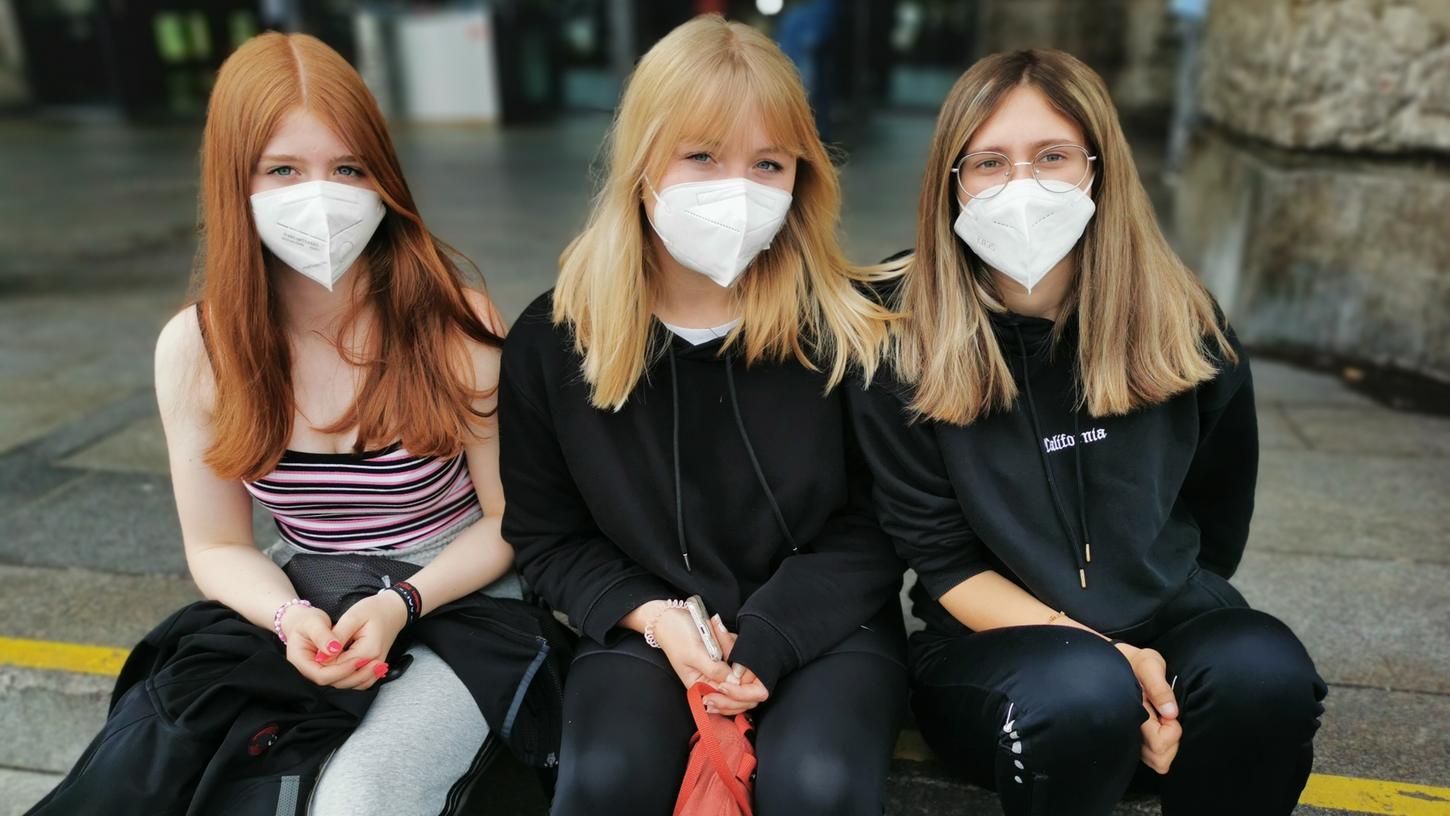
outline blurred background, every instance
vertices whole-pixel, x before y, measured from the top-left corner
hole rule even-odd
[[[911,243],[916,195],[937,108],[959,73],[984,54],[1034,45],[1064,48],[1099,70],[1114,96],[1165,233],[1217,296],[1253,353],[1264,451],[1253,541],[1237,582],[1252,601],[1295,626],[1332,684],[1318,770],[1385,787],[1383,809],[1312,782],[1302,812],[1450,813],[1450,512],[1450,2],[1439,0],[496,0],[492,2],[360,2],[356,0],[0,0],[0,584],[0,725],[18,738],[0,742],[0,789],[20,792],[0,803],[0,814],[24,810],[68,768],[100,723],[117,655],[172,608],[196,596],[185,572],[151,385],[151,352],[159,326],[185,302],[196,245],[197,147],[214,72],[237,44],[266,29],[311,32],[356,65],[389,117],[409,182],[431,229],[477,262],[501,311],[510,318],[553,281],[558,253],[584,222],[601,140],[628,70],[656,39],[697,13],[718,12],[766,30],[798,65],[824,138],[838,149],[845,191],[842,234],[852,259],[871,263]],[[899,749],[892,813],[954,812],[974,795],[945,784],[909,728]],[[1416,784],[1445,810],[1409,810]]]

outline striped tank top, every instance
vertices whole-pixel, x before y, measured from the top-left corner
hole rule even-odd
[[[329,454],[287,450],[274,471],[260,480],[243,483],[250,494],[272,514],[282,539],[303,549],[330,552],[370,549],[398,549],[426,539],[481,512],[463,452],[449,459],[412,455],[396,443],[388,448],[359,454]]]
[[[445,460],[430,456],[414,456],[397,444],[372,452],[332,454],[285,450],[274,472],[257,481],[242,481],[249,494],[272,514],[281,538],[300,548],[324,552],[407,548],[482,512],[463,453]],[[209,361],[212,356],[204,305],[197,301],[195,307],[201,339]]]

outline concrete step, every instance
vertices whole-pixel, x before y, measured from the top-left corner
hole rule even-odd
[[[1368,779],[1410,780],[1425,785],[1450,787],[1450,738],[1443,725],[1450,721],[1450,701],[1434,671],[1413,673],[1425,687],[1418,690],[1393,690],[1364,683],[1364,669],[1351,661],[1321,665],[1332,685],[1324,725],[1317,740],[1316,772]],[[8,588],[0,603],[0,637],[129,648],[161,618],[198,596],[188,579],[179,575],[126,575],[90,570],[0,566],[0,582]],[[16,792],[5,807],[22,797],[32,804],[69,769],[103,723],[113,679],[104,673],[53,670],[16,665],[14,648],[0,658],[0,730],[11,737],[0,744],[0,790]],[[932,759],[919,735],[909,727],[899,741],[890,784],[890,814],[998,814],[994,796],[959,781]],[[504,760],[481,782],[472,813],[543,813],[543,801],[529,777]],[[1158,812],[1155,801],[1129,800],[1116,811],[1120,816]],[[1326,814],[1346,811],[1301,807],[1300,814]],[[1435,812],[1369,808],[1357,812],[1400,813]],[[101,662],[115,665],[113,654]]]
[[[12,738],[0,743],[0,769],[9,768],[0,778],[0,789],[14,792],[9,801],[37,801],[73,763],[103,723],[112,681],[108,676],[10,667],[0,668],[0,729]],[[1336,687],[1328,700],[1325,724],[1318,740],[1318,773],[1349,775],[1378,775],[1444,786],[1449,779],[1425,779],[1426,761],[1445,749],[1443,723],[1450,722],[1450,696]],[[888,813],[903,816],[955,814],[999,814],[994,795],[960,781],[932,758],[915,730],[906,730],[899,741],[889,785]],[[469,814],[544,814],[543,799],[530,775],[505,758],[487,773],[471,802]],[[1131,799],[1115,810],[1115,816],[1158,813],[1155,800]],[[1400,813],[1433,813],[1437,810],[1354,809],[1347,812]],[[1318,816],[1347,811],[1303,806],[1296,813]],[[1360,800],[1331,796],[1318,801],[1350,804]]]

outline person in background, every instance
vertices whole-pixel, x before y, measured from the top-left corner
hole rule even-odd
[[[1176,84],[1165,161],[1169,179],[1176,179],[1182,167],[1190,137],[1200,118],[1198,89],[1201,69],[1202,42],[1211,0],[1169,0],[1168,11],[1173,23],[1177,46]]]

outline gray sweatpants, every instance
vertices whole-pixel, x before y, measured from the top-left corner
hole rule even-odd
[[[444,812],[452,787],[466,774],[489,736],[489,729],[470,693],[445,662],[421,643],[407,650],[413,662],[400,677],[381,686],[374,701],[352,735],[327,759],[307,810],[310,816],[434,816]],[[464,529],[478,520],[475,516],[434,537],[405,550],[376,551],[379,555],[425,566]],[[522,585],[513,571],[481,591],[497,597],[522,597]],[[302,551],[281,540],[267,551],[280,566]]]

